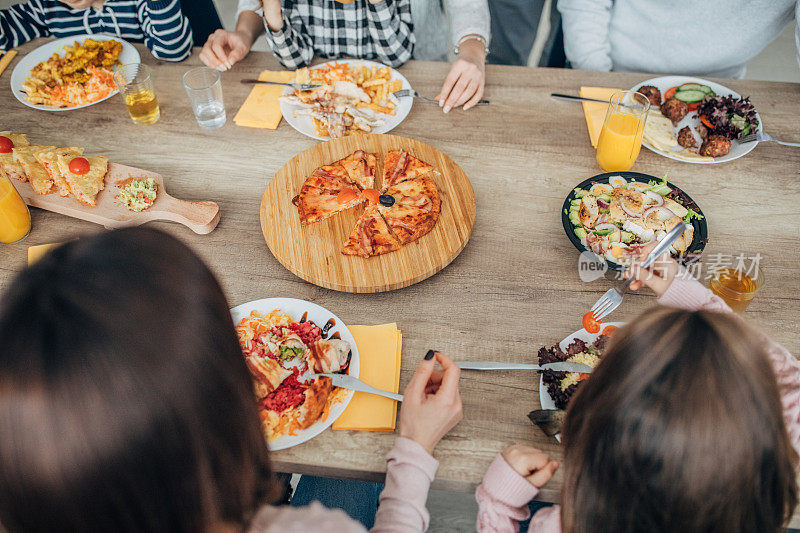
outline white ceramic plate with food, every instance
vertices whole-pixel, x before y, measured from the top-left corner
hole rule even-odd
[[[297,131],[318,140],[330,140],[330,137],[317,135],[310,116],[306,114],[296,114],[296,111],[302,111],[302,107],[280,100],[280,107],[283,118]],[[414,98],[410,97],[398,98],[399,104],[395,110],[395,114],[378,114],[380,118],[384,119],[384,123],[379,126],[374,127],[370,133],[381,134],[391,131],[403,121],[409,113],[412,107]],[[383,68],[387,66],[370,60],[343,59],[328,62],[313,66],[309,70],[314,70],[333,63],[344,64],[349,64],[355,67],[360,65],[371,67]],[[399,80],[402,84],[401,89],[411,89],[411,84],[399,71],[391,68],[391,81]],[[286,87],[282,96],[289,96],[295,93],[293,89]]]
[[[571,334],[558,343],[561,350],[566,352],[567,347],[575,340],[579,339],[588,344],[594,343],[601,334],[603,330],[609,326],[613,326],[620,328],[626,324],[623,322],[610,322],[601,324],[601,328],[600,332],[592,334],[585,329],[582,329]],[[541,409],[546,410],[556,410],[557,408],[553,398],[551,397],[543,380],[543,376],[540,372],[539,395]],[[561,439],[560,434],[556,434],[556,438],[560,443]]]
[[[686,76],[663,76],[645,80],[630,89],[635,90],[643,86],[650,85],[658,88],[662,96],[671,88],[691,83],[708,86],[718,97],[731,96],[735,98],[741,98],[740,94],[723,85],[704,79]],[[702,164],[710,164],[721,163],[737,159],[745,155],[754,149],[758,141],[741,144],[736,140],[732,140],[729,154],[707,160],[681,157],[667,150],[661,150],[646,140],[643,140],[643,146],[662,156],[681,161]],[[700,119],[695,117],[696,111],[690,111],[674,128],[675,134],[686,125],[694,129],[700,124]],[[758,122],[758,130],[763,132],[763,123],[760,116],[756,110],[756,115]]]
[[[116,36],[104,34],[89,35],[85,34],[62,38],[47,43],[30,52],[21,59],[15,67],[11,75],[10,81],[12,92],[17,99],[26,106],[36,109],[51,111],[66,111],[84,108],[106,100],[118,93],[116,89],[103,98],[96,101],[71,107],[61,107],[32,103],[27,100],[27,94],[23,88],[23,84],[30,76],[31,70],[40,63],[49,60],[53,54],[64,55],[66,46],[71,46],[77,41],[82,44],[86,38],[101,41],[113,39],[122,43],[122,50],[119,57],[120,64],[140,63],[141,59],[139,52],[132,44]]]
[[[231,309],[232,318],[235,325],[255,311],[265,315],[276,309],[290,315],[295,322],[300,322],[305,312],[306,319],[313,322],[321,328],[331,319],[336,322],[328,331],[329,337],[338,332],[342,340],[350,344],[352,354],[349,365],[348,374],[357,378],[360,371],[360,360],[356,342],[350,331],[345,324],[339,317],[323,307],[308,301],[291,298],[266,298],[245,303]],[[327,418],[317,421],[307,429],[299,430],[296,435],[288,435],[277,438],[269,443],[270,451],[276,451],[292,447],[303,443],[315,437],[331,426],[345,410],[354,395],[354,391],[347,391],[344,399],[331,405]]]

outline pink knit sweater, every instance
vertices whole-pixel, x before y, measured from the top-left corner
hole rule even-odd
[[[425,506],[429,488],[439,464],[421,445],[410,439],[398,437],[393,448],[387,455],[387,469],[385,487],[381,494],[373,532],[388,533],[422,532],[428,528],[429,514]],[[315,502],[306,507],[280,507],[266,506],[259,510],[247,533],[298,533],[310,531],[345,533],[362,533],[366,530],[360,523],[353,520],[341,510],[330,510]]]
[[[538,494],[539,490],[514,471],[499,454],[490,466],[476,493],[479,509],[477,525],[480,532],[500,533],[518,531],[518,521],[528,518],[527,504]],[[778,381],[784,412],[784,418],[789,435],[796,450],[800,451],[800,364],[786,349],[766,338],[764,338]],[[719,298],[697,281],[686,277],[678,276],[659,300],[662,305],[693,310],[706,310],[724,312],[731,312],[730,308]],[[539,533],[560,533],[560,507],[553,506],[541,510],[534,515],[528,531]]]

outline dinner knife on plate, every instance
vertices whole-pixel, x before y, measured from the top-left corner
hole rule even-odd
[[[463,361],[454,363],[463,370],[548,370],[566,372],[591,373],[594,369],[587,365],[580,363],[567,361],[542,364],[522,363],[492,362],[468,362]]]
[[[308,377],[314,378],[321,377],[327,377],[331,379],[334,386],[340,387],[351,390],[382,396],[401,402],[403,401],[403,395],[375,388],[352,376],[346,374],[330,373],[323,373],[319,374],[312,374]]]
[[[304,91],[312,90],[321,87],[322,85],[318,83],[308,84],[294,83],[280,82],[268,81],[256,79],[243,79],[239,81],[243,84],[263,84],[284,86],[292,88],[297,90]]]

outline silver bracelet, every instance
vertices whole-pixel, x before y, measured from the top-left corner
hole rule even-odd
[[[460,47],[465,41],[469,40],[474,39],[478,41],[484,45],[485,53],[488,57],[489,51],[488,42],[482,35],[476,34],[469,34],[460,38],[455,47],[454,51],[456,56],[460,55],[459,54]]]

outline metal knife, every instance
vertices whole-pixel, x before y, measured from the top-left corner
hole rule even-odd
[[[304,91],[312,90],[320,87],[322,85],[318,83],[310,84],[289,83],[281,82],[267,81],[255,79],[242,79],[239,83],[246,84],[264,84],[284,86],[292,88],[297,90]]]
[[[403,401],[403,395],[378,389],[371,386],[356,378],[346,374],[337,374],[312,374],[308,377],[314,378],[321,377],[327,377],[331,379],[334,386],[340,387],[356,391],[382,396],[401,402]]]
[[[462,370],[547,370],[567,372],[590,373],[593,371],[593,367],[579,363],[566,361],[562,362],[547,363],[542,365],[536,364],[497,362],[455,362]]]

